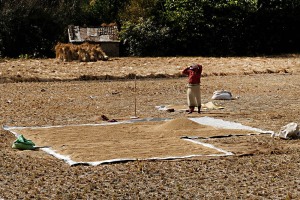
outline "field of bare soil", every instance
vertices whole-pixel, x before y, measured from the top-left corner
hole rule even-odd
[[[291,122],[299,123],[300,55],[289,55],[280,57],[241,57],[218,58],[204,57],[112,58],[108,61],[101,61],[90,63],[68,62],[60,62],[54,59],[30,60],[22,60],[0,59],[0,122],[2,126],[46,126],[103,123],[101,115],[120,121],[129,119],[136,114],[140,118],[168,118],[177,119],[206,116],[239,123],[256,128],[278,132],[281,127]],[[92,166],[70,166],[64,161],[47,154],[43,150],[31,151],[21,151],[10,148],[16,136],[1,128],[0,133],[0,199],[178,199],[300,199],[299,140],[284,140],[263,135],[211,139],[207,142],[237,153],[231,156],[215,157],[196,157],[183,159],[169,160],[138,161]],[[203,110],[202,114],[194,113],[189,115],[185,112],[172,112],[160,111],[154,107],[162,105],[186,105],[186,78],[181,75],[181,69],[193,63],[203,64],[203,75],[201,83],[202,99],[203,103],[212,101],[225,109],[219,110]],[[213,92],[222,89],[230,91],[238,99],[227,101],[215,101],[211,99]],[[118,135],[119,139],[124,135]]]

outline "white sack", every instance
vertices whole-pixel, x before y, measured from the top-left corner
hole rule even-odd
[[[295,139],[300,138],[299,128],[297,123],[293,122],[291,123],[290,123],[282,127],[281,128],[279,132],[272,135],[274,137],[278,137],[284,139]]]
[[[232,99],[232,95],[231,92],[223,90],[219,90],[221,91],[215,91],[213,94],[212,99],[215,100],[230,100]]]

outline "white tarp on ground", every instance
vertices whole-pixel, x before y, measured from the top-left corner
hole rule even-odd
[[[163,105],[159,106],[155,106],[155,108],[161,111],[168,111],[170,109],[174,109],[174,111],[178,111],[176,110],[182,111],[186,111],[188,107],[187,105]],[[220,106],[217,105],[212,102],[206,102],[208,103],[201,104],[201,109],[204,110],[217,110],[224,109],[224,107]]]
[[[188,118],[191,120],[200,124],[207,125],[219,128],[230,129],[234,129],[247,130],[254,131],[262,133],[266,133],[266,131],[259,129],[247,126],[241,125],[243,124],[223,120],[210,117],[200,117],[198,118]],[[54,150],[50,148],[46,147],[47,148],[40,148],[49,154],[59,159],[63,160],[70,165],[81,165],[79,164],[96,166],[96,165],[112,163],[121,162],[135,161],[137,159],[128,158],[107,160],[91,162],[76,162],[71,160],[69,156],[59,154]],[[182,138],[185,140],[216,150],[223,154],[218,154],[206,155],[204,156],[226,156],[233,155],[232,153],[216,147],[213,145],[193,140],[194,139]],[[13,127],[3,126],[4,129],[12,133],[16,136],[20,134],[16,131],[19,130],[27,128],[41,128],[64,127],[71,126],[70,124],[65,126],[55,126],[33,127]],[[178,159],[194,157],[199,156],[203,156],[205,155],[196,155],[190,155],[178,157],[169,157],[159,158],[155,157],[146,159],[144,160],[163,160]],[[160,118],[147,118],[145,119],[132,120],[124,121],[123,123],[131,123],[145,121],[165,121],[170,119]],[[116,123],[94,124],[89,125],[95,126],[112,125],[122,123],[122,122]],[[80,126],[79,124],[75,126]]]
[[[236,129],[253,131],[261,133],[271,133],[270,131],[266,131],[256,128],[255,128],[248,126],[243,125],[239,123],[229,121],[225,121],[221,119],[218,119],[210,117],[201,117],[199,118],[190,118],[191,120],[200,124],[211,126],[219,128],[228,129]]]

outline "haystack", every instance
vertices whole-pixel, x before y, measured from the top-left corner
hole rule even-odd
[[[102,60],[107,61],[109,57],[108,57],[99,44],[96,44],[84,43],[80,45],[68,44],[59,43],[55,46],[56,58],[58,59],[65,62],[69,62],[75,60],[77,60],[81,62],[94,62],[98,60]]]

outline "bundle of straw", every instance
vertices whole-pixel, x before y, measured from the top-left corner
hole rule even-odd
[[[55,46],[56,58],[58,59],[65,62],[69,62],[75,60],[77,60],[81,62],[94,62],[98,60],[102,60],[107,61],[109,57],[108,57],[99,44],[96,44],[84,43],[80,45],[68,44],[59,43]]]

